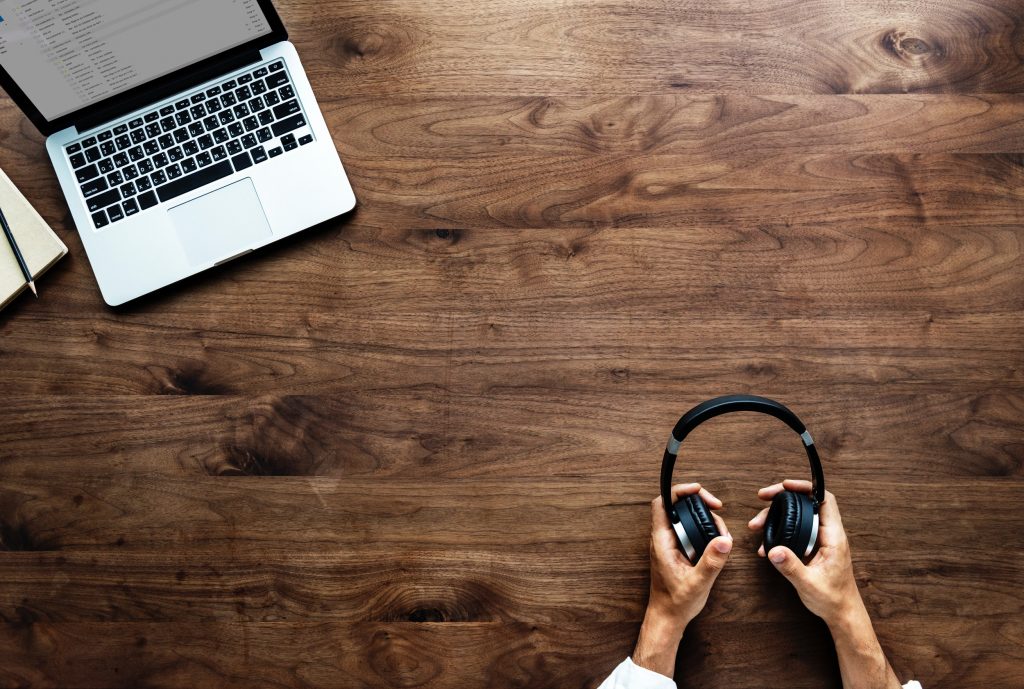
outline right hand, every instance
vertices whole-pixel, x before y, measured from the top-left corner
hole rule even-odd
[[[835,497],[831,492],[826,492],[824,502],[820,507],[819,520],[818,552],[806,566],[795,553],[785,546],[776,546],[767,555],[772,564],[792,583],[804,605],[813,613],[829,624],[837,622],[854,606],[863,605],[854,575],[849,545]],[[808,480],[788,480],[758,490],[758,498],[768,501],[783,490],[810,493],[813,486]],[[754,532],[763,530],[768,512],[766,507],[747,524]],[[758,552],[763,558],[765,554],[763,544]]]

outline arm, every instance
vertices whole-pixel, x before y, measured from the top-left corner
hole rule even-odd
[[[652,529],[650,550],[651,576],[649,600],[632,661],[636,665],[669,678],[673,676],[677,651],[686,626],[703,609],[713,584],[726,563],[732,546],[732,539],[724,523],[717,515],[712,515],[722,536],[713,539],[699,562],[693,566],[679,548],[662,503],[662,498],[658,497],[652,503]],[[722,502],[695,483],[677,485],[672,488],[673,501],[681,496],[698,493],[712,510],[722,508]]]
[[[788,548],[778,545],[767,554],[770,561],[793,585],[805,606],[813,613],[823,619],[829,628],[835,643],[844,689],[900,689],[900,685],[879,644],[855,580],[849,545],[834,494],[827,492],[820,514],[819,549],[813,559],[806,565]],[[782,483],[761,489],[757,495],[768,502],[783,489],[808,493],[811,489],[811,482],[787,480]],[[764,508],[748,525],[756,531],[763,529],[768,510]],[[766,556],[762,545],[758,555]]]

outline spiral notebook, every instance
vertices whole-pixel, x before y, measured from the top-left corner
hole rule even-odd
[[[0,169],[0,209],[2,209],[34,280],[36,280],[68,252],[67,248],[11,181],[4,172]],[[5,307],[28,287],[17,260],[4,235],[0,231],[0,309]]]

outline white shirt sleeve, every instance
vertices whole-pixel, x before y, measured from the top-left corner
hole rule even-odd
[[[599,689],[677,689],[677,686],[673,680],[665,676],[634,664],[628,656],[623,662],[618,665],[608,678],[600,685]]]
[[[677,686],[673,680],[660,674],[634,664],[628,656],[605,680],[598,689],[677,689]],[[923,689],[918,681],[911,681],[904,685],[903,689]]]

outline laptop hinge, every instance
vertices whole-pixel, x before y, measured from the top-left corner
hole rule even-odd
[[[187,90],[212,79],[261,60],[260,51],[251,51],[220,62],[205,69],[188,71],[182,77],[174,79],[155,90],[147,90],[144,94],[128,99],[117,99],[111,106],[99,110],[87,117],[74,123],[79,132],[84,132],[116,119],[126,114],[154,103],[177,93]]]

